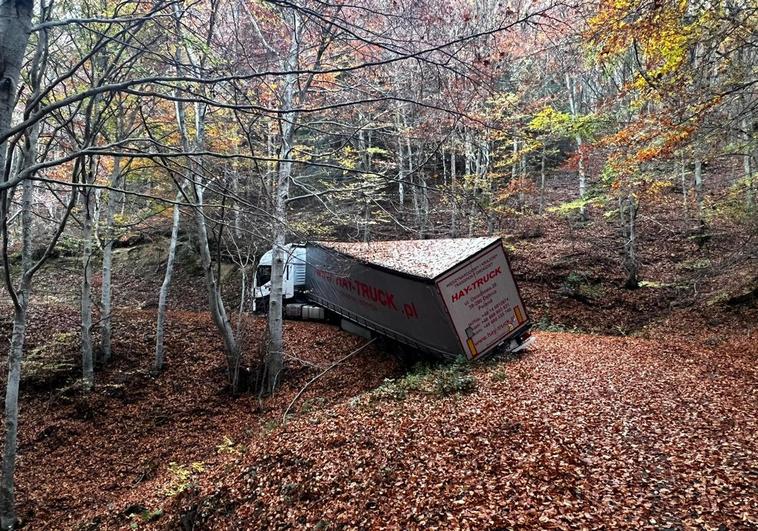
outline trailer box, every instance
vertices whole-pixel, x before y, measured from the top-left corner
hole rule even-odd
[[[530,326],[529,317],[521,298],[500,238],[472,238],[351,243],[314,242],[306,244],[306,295],[307,299],[363,326],[415,348],[446,358],[465,357],[475,359],[486,355],[507,341],[523,338]]]

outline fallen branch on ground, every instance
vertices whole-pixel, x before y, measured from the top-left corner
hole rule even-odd
[[[375,341],[377,338],[373,338],[355,350],[343,357],[333,363],[316,376],[307,382],[290,403],[283,414],[282,424],[285,424],[287,415],[292,407],[309,386],[333,368],[360,352]]]

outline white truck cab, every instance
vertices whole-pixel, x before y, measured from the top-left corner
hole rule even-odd
[[[306,268],[306,249],[304,245],[296,244],[288,244],[284,246],[286,254],[286,259],[283,277],[283,298],[287,300],[292,299],[297,292],[305,288]],[[266,303],[271,291],[271,273],[273,254],[273,250],[269,250],[260,259],[257,267],[253,285],[253,311],[259,310],[258,306]]]

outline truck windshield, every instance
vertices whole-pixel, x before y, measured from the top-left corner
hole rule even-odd
[[[262,286],[269,282],[271,278],[271,266],[258,266],[256,274],[256,283],[258,286]]]

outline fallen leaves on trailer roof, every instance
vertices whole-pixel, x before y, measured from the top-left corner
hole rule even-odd
[[[432,279],[447,271],[467,258],[476,254],[499,239],[495,237],[479,237],[477,238],[456,238],[425,240],[380,241],[363,243],[331,242],[315,242],[319,245],[335,250],[365,262],[420,277]]]

